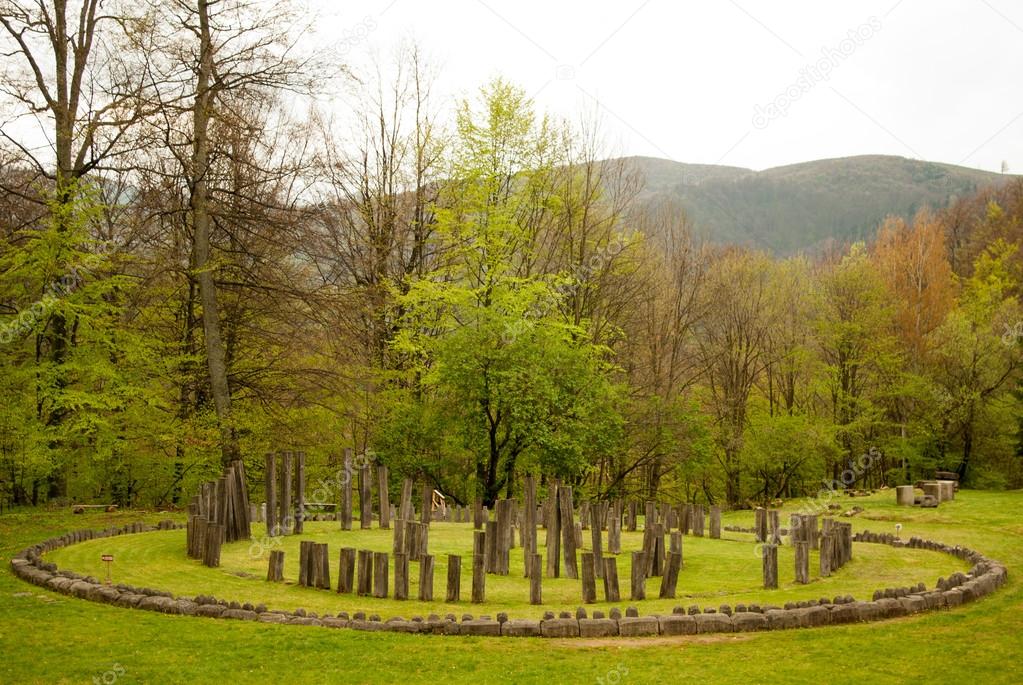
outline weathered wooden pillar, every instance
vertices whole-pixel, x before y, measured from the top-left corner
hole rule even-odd
[[[645,586],[646,572],[648,565],[647,554],[644,552],[632,552],[631,561],[631,599],[636,601],[645,599]]]
[[[691,521],[693,534],[694,536],[703,537],[705,528],[705,514],[703,505],[693,505],[692,510],[692,519]]]
[[[495,530],[497,534],[495,544],[496,559],[492,563],[492,572],[501,575],[508,575],[510,571],[509,562],[512,533],[513,501],[509,499],[501,499],[496,504]]]
[[[527,578],[531,572],[533,561],[532,557],[537,551],[536,510],[536,486],[535,479],[530,473],[524,477],[524,487],[522,521],[522,541],[524,564],[524,574]]]
[[[480,554],[473,554],[472,584],[471,599],[472,603],[479,604],[484,603],[485,599],[485,582],[486,576],[484,555]]]
[[[482,498],[478,496],[474,498],[473,507],[473,523],[474,529],[479,530],[483,528],[485,522],[483,512]]]
[[[562,547],[565,570],[565,574],[567,578],[575,579],[579,578],[576,555],[576,532],[573,517],[573,492],[571,487],[561,485],[558,489],[560,508],[560,524],[562,532]]]
[[[617,569],[617,559],[614,557],[604,557],[604,573],[603,580],[605,601],[610,602],[616,602],[620,601],[620,590]]]
[[[352,461],[352,448],[345,448],[344,451],[343,461],[344,475],[342,479],[340,520],[342,530],[351,530],[352,526],[352,483],[354,475]]]
[[[591,523],[591,543],[593,558],[593,568],[596,578],[602,578],[603,574],[603,551],[602,524],[608,503],[597,501],[590,507]]]
[[[581,556],[582,572],[581,576],[582,596],[583,603],[596,603],[595,568],[594,570],[595,556],[592,552],[582,552]]]
[[[405,600],[408,598],[409,584],[409,564],[408,555],[403,552],[394,552],[394,600]]]
[[[777,554],[778,548],[775,544],[766,543],[761,546],[762,551],[763,571],[763,583],[765,589],[776,589],[778,586],[778,571]]]
[[[822,534],[820,541],[820,577],[830,577],[832,569],[833,551],[834,538],[830,532]]]
[[[225,528],[223,524],[211,523],[207,523],[203,540],[203,564],[208,567],[220,567],[221,548],[225,535]]]
[[[499,542],[498,525],[496,521],[486,521],[485,528],[486,535],[485,539],[486,545],[484,550],[485,564],[485,571],[488,573],[496,573],[496,569],[498,564],[499,548]]]
[[[280,550],[274,550],[270,552],[267,579],[267,581],[274,582],[284,582],[283,573],[284,551]]]
[[[761,507],[757,507],[755,510],[755,540],[759,543],[763,543],[767,541],[768,528],[767,527],[767,517],[766,510]]]
[[[901,485],[896,487],[896,503],[900,506],[913,506],[915,499],[915,488],[911,485]]]
[[[768,513],[769,520],[770,536],[771,543],[774,545],[780,545],[782,542],[780,519],[780,511],[776,509],[771,509]]]
[[[645,501],[644,522],[644,531],[657,523],[657,516],[656,503],[652,501]]]
[[[528,575],[530,583],[530,604],[539,605],[542,603],[542,587],[541,587],[543,571],[541,554],[532,553],[528,555]]]
[[[620,507],[616,506],[608,522],[608,553],[616,555],[621,553],[621,512]]]
[[[710,510],[710,537],[713,539],[721,539],[721,506],[712,506]]]
[[[433,601],[433,585],[435,560],[434,555],[424,554],[420,561],[419,588],[418,596],[420,601]]]
[[[358,559],[357,594],[360,596],[368,596],[372,595],[373,581],[372,583],[373,569],[373,552],[369,550],[358,550]]]
[[[304,451],[298,451],[296,455],[296,497],[294,521],[294,533],[299,535],[303,533],[304,529],[305,507],[306,463],[306,456]]]
[[[628,513],[626,525],[627,532],[635,532],[637,529],[637,504],[635,500],[628,502]]]
[[[677,552],[673,552],[669,554],[663,575],[660,588],[659,597],[663,599],[668,599],[675,598],[676,592],[677,581],[682,559],[681,553]],[[672,535],[678,535],[681,537],[677,532]]]
[[[327,543],[321,543],[317,545],[317,554],[318,570],[316,587],[329,590],[331,587],[330,576],[329,551]]]
[[[460,601],[461,556],[455,555],[448,555],[447,582],[446,601],[452,603]]]
[[[292,451],[286,451],[282,453],[282,459],[280,503],[280,527],[282,535],[289,535],[293,530],[294,524],[292,506],[293,481],[292,462]]]
[[[277,507],[277,486],[276,463],[276,454],[273,452],[268,452],[265,456],[266,463],[265,468],[265,478],[266,514],[265,518],[267,531],[267,535],[271,537],[275,537],[279,535],[279,513]]]
[[[386,598],[388,595],[388,569],[389,555],[385,552],[375,552],[373,555],[374,575],[373,596],[377,598]]]
[[[795,579],[796,583],[803,584],[809,583],[809,568],[810,552],[809,543],[801,541],[795,543]]]
[[[422,489],[422,510],[420,513],[420,522],[427,526],[432,522],[433,504],[433,488],[423,482]]]
[[[337,589],[337,593],[351,593],[354,588],[353,584],[355,572],[356,549],[352,548],[341,548],[339,556],[338,584]]]
[[[546,552],[547,556],[546,567],[546,573],[548,577],[558,578],[560,574],[561,534],[561,517],[558,492],[559,488],[558,481],[554,481],[549,487],[547,503],[546,542]]]
[[[310,571],[311,563],[310,559],[312,546],[316,543],[311,541],[304,540],[300,541],[299,567],[299,586],[310,586]]]
[[[379,527],[383,529],[390,529],[390,514],[391,508],[389,498],[389,474],[387,465],[381,465],[377,466],[378,486],[379,516]]]
[[[372,494],[371,473],[369,464],[365,464],[360,467],[359,474],[360,514],[360,529],[371,529],[372,525],[373,511]]]

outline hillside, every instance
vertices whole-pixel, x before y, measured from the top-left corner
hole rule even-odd
[[[664,159],[644,157],[627,158],[645,176],[644,198],[670,197],[682,201],[701,233],[711,241],[738,243],[766,249],[778,254],[819,250],[832,243],[869,238],[887,214],[910,216],[923,207],[944,207],[953,197],[971,194],[979,188],[1003,183],[1009,176],[953,165],[878,155],[819,160],[756,171],[739,167],[679,163]]]

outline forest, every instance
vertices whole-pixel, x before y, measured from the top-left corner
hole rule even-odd
[[[837,488],[879,488],[954,470],[970,488],[1023,488],[1023,309],[1023,181],[1017,178],[908,217],[890,216],[869,240],[790,258],[704,238],[680,201],[644,199],[642,175],[608,146],[596,115],[567,122],[538,110],[524,89],[499,77],[454,101],[433,91],[434,68],[413,42],[366,70],[344,64],[344,50],[306,51],[301,40],[303,15],[282,2],[270,9],[235,0],[81,3],[80,11],[55,3],[0,1],[0,363],[0,499],[9,504],[93,502],[165,507],[180,505],[229,461],[243,458],[255,487],[266,451],[306,451],[312,482],[334,480],[345,448],[434,487],[458,504],[518,494],[523,474],[562,479],[589,497],[657,497],[738,507]],[[351,115],[337,118],[323,103],[343,96]]]

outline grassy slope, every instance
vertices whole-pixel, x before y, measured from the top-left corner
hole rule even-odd
[[[868,518],[855,520],[857,529],[888,530],[896,519],[906,526],[903,532],[971,546],[1009,564],[1010,583],[996,595],[958,610],[874,624],[746,635],[594,642],[404,636],[168,616],[109,607],[53,594],[15,580],[5,564],[0,576],[0,650],[0,682],[89,682],[118,666],[124,669],[117,682],[208,682],[228,678],[240,682],[293,682],[300,678],[357,682],[445,681],[502,682],[612,682],[638,683],[662,681],[667,677],[705,678],[714,682],[801,682],[825,679],[830,682],[902,682],[919,677],[932,682],[1021,682],[1023,674],[1018,658],[1023,651],[1023,587],[1016,573],[1023,561],[1023,521],[1019,520],[1023,493],[969,493],[935,511],[897,509],[888,502],[893,493],[866,502]],[[83,518],[45,512],[21,512],[0,517],[0,550],[6,559],[16,549],[54,533],[83,525]],[[86,515],[85,522],[93,528],[140,518],[138,513]],[[751,513],[736,514],[732,520],[750,524]],[[700,597],[698,604],[715,604],[723,600]],[[236,579],[246,588],[255,588],[254,580]],[[695,562],[697,547],[687,539],[688,549]],[[920,579],[933,586],[934,578],[925,573]],[[290,588],[305,598],[314,592]],[[850,566],[848,580],[856,583]]]

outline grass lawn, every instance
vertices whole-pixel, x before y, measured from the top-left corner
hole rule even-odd
[[[958,609],[879,623],[752,634],[603,641],[475,638],[386,634],[181,617],[117,608],[62,596],[16,580],[5,563],[0,573],[0,682],[208,682],[228,678],[240,682],[344,681],[349,682],[660,682],[666,679],[704,679],[714,682],[901,682],[922,677],[930,682],[1023,683],[1023,586],[1016,574],[1023,561],[1023,493],[969,492],[935,510],[896,508],[893,491],[855,501],[867,511],[852,520],[855,530],[893,531],[895,522],[903,523],[902,537],[915,535],[971,547],[1008,564],[1010,579],[1006,587],[981,601]],[[266,558],[244,542],[225,546],[221,569],[206,569],[184,557],[184,531],[167,531],[86,542],[49,554],[59,566],[102,577],[101,553],[115,554],[115,581],[156,587],[187,595],[204,593],[281,608],[302,607],[322,613],[361,609],[386,616],[437,613],[493,614],[504,609],[514,617],[538,617],[543,610],[572,609],[580,604],[578,581],[544,579],[544,607],[528,606],[520,549],[512,552],[512,578],[488,577],[486,606],[369,599],[265,582]],[[925,582],[930,589],[938,577],[965,568],[953,557],[920,550],[897,551],[882,545],[855,544],[853,561],[833,577],[797,587],[792,582],[791,548],[780,555],[781,589],[759,590],[760,563],[749,535],[727,533],[724,541],[686,537],[678,599],[639,602],[640,613],[662,612],[677,604],[768,603],[842,594],[868,599],[875,588]],[[97,528],[142,519],[155,523],[167,515],[130,512],[73,516],[65,512],[22,510],[0,516],[0,549],[7,559],[15,550],[54,534],[80,527]],[[435,594],[443,599],[447,554],[463,554],[463,597],[469,597],[471,536],[467,524],[433,524],[430,534],[430,551],[436,555]],[[307,539],[329,542],[333,575],[340,545],[390,551],[389,531],[337,531],[335,523],[307,523]],[[284,540],[288,581],[297,578],[297,538]],[[725,524],[753,525],[751,511],[725,515]],[[618,557],[623,595],[628,593],[628,560]],[[641,535],[623,533],[623,549],[637,549]],[[647,594],[656,598],[659,578],[647,581]],[[411,563],[411,595],[415,596],[417,564]]]

